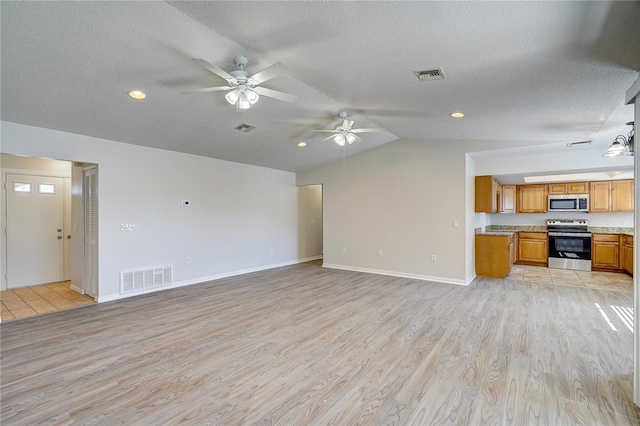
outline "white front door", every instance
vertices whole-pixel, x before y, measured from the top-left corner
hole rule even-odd
[[[15,174],[7,174],[6,204],[7,210],[7,288],[15,288],[55,282],[64,281],[64,178]]]

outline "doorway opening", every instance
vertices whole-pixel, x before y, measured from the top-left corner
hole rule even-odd
[[[2,296],[14,301],[13,307],[31,309],[38,314],[80,305],[87,305],[85,294],[95,301],[98,295],[97,221],[98,165],[58,160],[0,154],[3,184],[2,229],[2,245],[3,249],[1,283]],[[43,301],[43,295],[53,299]],[[83,297],[78,298],[71,292]]]
[[[321,184],[298,186],[298,259],[309,262],[313,262],[321,267],[323,256],[323,188]]]

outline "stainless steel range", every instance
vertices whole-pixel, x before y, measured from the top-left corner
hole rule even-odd
[[[588,231],[588,224],[586,219],[547,219],[548,240],[549,244],[548,253],[548,268],[569,269],[574,270],[591,271],[591,232]]]

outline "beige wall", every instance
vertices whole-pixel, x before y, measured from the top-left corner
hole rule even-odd
[[[326,266],[428,279],[464,285],[468,276],[466,258],[466,159],[464,144],[450,141],[399,140],[326,165],[297,174],[297,185],[323,184],[324,214],[324,262]],[[453,221],[458,221],[458,228],[453,228]],[[434,262],[430,257],[435,254],[438,259]],[[384,251],[379,257],[378,250]]]

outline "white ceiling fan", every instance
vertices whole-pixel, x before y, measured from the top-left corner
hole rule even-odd
[[[214,65],[202,59],[197,58],[193,58],[192,61],[212,73],[226,80],[228,85],[208,87],[191,90],[182,91],[183,94],[204,93],[219,91],[231,91],[224,96],[228,102],[233,105],[237,105],[239,109],[244,110],[249,108],[258,101],[260,95],[291,103],[296,102],[297,97],[286,93],[259,86],[263,82],[267,81],[287,72],[289,67],[279,62],[251,76],[244,68],[248,62],[248,58],[242,55],[234,56],[233,62],[240,68],[229,73]]]
[[[347,111],[342,111],[338,116],[342,119],[342,123],[337,125],[335,129],[331,130],[311,130],[312,132],[331,133],[333,134],[322,140],[327,140],[333,138],[336,143],[341,146],[345,146],[345,142],[350,144],[357,140],[363,140],[356,134],[360,133],[379,132],[384,132],[387,130],[383,128],[359,128],[353,129],[352,127],[355,121],[347,119]]]

